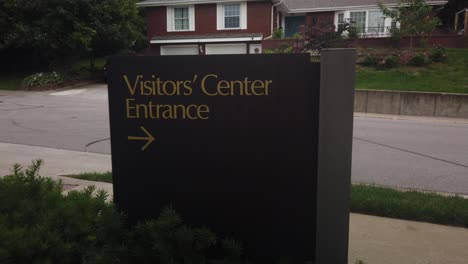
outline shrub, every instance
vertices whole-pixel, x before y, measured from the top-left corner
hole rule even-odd
[[[61,74],[54,71],[52,72],[41,72],[33,74],[28,76],[23,79],[22,84],[25,87],[43,86],[46,85],[57,85],[61,84],[65,81],[65,77]]]
[[[377,65],[377,64],[379,61],[378,57],[374,56],[376,55],[369,54],[365,56],[362,62],[363,65],[368,66],[373,66]]]
[[[416,53],[408,62],[408,64],[414,66],[422,66],[426,64],[427,63],[427,59],[425,54],[423,53]]]
[[[303,39],[303,35],[300,33],[295,33],[292,35],[292,39],[300,40]]]
[[[120,215],[111,204],[106,203],[107,193],[100,191],[96,193],[93,187],[80,192],[70,192],[68,196],[61,196],[61,183],[47,178],[42,178],[38,174],[42,161],[36,161],[24,171],[18,164],[14,166],[12,175],[0,179],[0,250],[0,263],[30,263],[32,259],[36,263],[80,263],[84,262],[97,263],[100,258],[105,259],[107,263],[115,262],[117,255],[121,255],[123,249],[119,241],[125,239]]]
[[[285,53],[294,53],[294,48],[291,46],[284,44],[285,45],[281,45],[279,48],[275,49],[264,49],[263,52],[265,54]]]
[[[370,54],[365,56],[362,62],[363,65],[368,66],[374,66],[381,69],[389,68],[393,68],[397,66],[398,66],[400,60],[399,56],[395,55],[388,55],[384,57],[380,57],[375,55]]]
[[[283,39],[284,37],[284,32],[282,28],[278,28],[274,30],[272,35],[272,39]]]
[[[232,263],[224,261],[238,259],[241,255],[242,247],[235,241],[226,239],[218,240],[214,234],[205,228],[193,228],[184,224],[180,216],[171,208],[165,208],[157,219],[143,222],[128,228],[123,216],[112,203],[106,202],[107,194],[103,191],[95,191],[94,186],[81,191],[71,191],[65,196],[61,194],[61,183],[47,178],[40,177],[38,172],[43,162],[35,161],[25,170],[19,165],[15,165],[10,176],[0,177],[0,263],[78,263],[169,263],[173,264],[192,263],[208,263],[217,259],[221,260],[215,263]],[[211,257],[213,248],[217,258]]]
[[[432,48],[430,52],[430,60],[434,62],[441,62],[445,61],[447,57],[446,53],[446,49],[442,46],[438,45]]]
[[[294,53],[294,50],[292,46],[288,46],[286,47],[280,48],[278,51],[278,53]]]
[[[347,35],[349,39],[355,39],[359,38],[359,34],[357,28],[353,26],[350,26],[347,30],[348,34]]]
[[[382,64],[385,68],[392,68],[398,66],[399,60],[400,60],[398,56],[396,55],[388,55],[383,59]]]
[[[405,65],[409,63],[409,62],[415,54],[416,53],[412,50],[404,50],[400,52],[399,56],[400,60],[400,64],[404,64]]]

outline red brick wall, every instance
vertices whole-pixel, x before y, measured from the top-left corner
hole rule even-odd
[[[229,33],[262,33],[264,37],[270,36],[271,32],[271,7],[272,5],[270,1],[258,1],[250,2],[247,2],[247,30],[217,30],[217,15],[216,4],[205,4],[195,5],[195,31],[179,32],[167,32],[166,19],[166,7],[148,7],[146,11],[147,21],[147,32],[148,40],[155,36],[187,35],[200,34]]]
[[[281,48],[285,46],[292,47],[294,52],[301,52],[304,46],[304,40],[288,39],[266,39],[268,40],[263,40],[262,43],[263,50],[268,49],[277,49]]]
[[[147,36],[149,41],[153,36],[160,35],[162,34],[157,32],[165,32],[167,28],[166,27],[166,8],[164,7],[153,7],[151,8],[146,8],[145,12],[147,21]]]

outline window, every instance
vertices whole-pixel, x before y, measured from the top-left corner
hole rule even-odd
[[[344,17],[344,13],[338,13],[338,17],[336,18],[338,18],[337,23],[338,29],[342,29],[344,25],[345,22]]]
[[[243,29],[247,29],[247,6],[248,6],[246,1],[240,1],[242,2],[230,3],[217,3],[217,30]]]
[[[382,11],[377,9],[373,9],[369,10],[354,10],[335,12],[335,22],[338,29],[346,23],[350,23],[350,26],[356,29],[357,33],[362,36],[381,37],[385,37],[391,34],[392,30],[399,28],[399,24],[394,21],[390,18],[386,18]]]
[[[383,14],[380,10],[373,10],[369,12],[368,28],[367,32],[376,34],[385,32],[384,31],[384,24],[385,18]]]
[[[344,24],[344,13],[339,13],[338,16],[338,25],[340,25]]]
[[[194,4],[189,6],[178,6],[170,7],[172,6],[167,7],[167,32],[180,31],[195,31],[195,8]]]
[[[350,12],[350,15],[351,25],[356,28],[358,33],[365,33],[366,31],[366,11],[360,11],[358,12]]]
[[[224,28],[240,28],[240,17],[241,13],[240,8],[240,4],[225,4],[224,7]]]
[[[178,8],[180,7],[176,8],[174,8],[174,28],[176,31],[179,30],[189,30],[189,8],[187,7]]]

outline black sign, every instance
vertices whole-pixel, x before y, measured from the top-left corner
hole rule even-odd
[[[200,226],[207,226],[216,233],[242,241],[247,255],[263,259],[284,257],[300,261],[313,260],[315,252],[316,216],[316,197],[320,71],[320,63],[311,63],[308,55],[217,56],[114,57],[109,60],[109,92],[112,159],[115,201],[128,215],[131,222],[157,216],[163,207],[172,205],[189,224]]]

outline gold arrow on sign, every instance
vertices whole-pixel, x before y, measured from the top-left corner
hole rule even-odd
[[[156,139],[142,126],[140,126],[140,129],[148,136],[144,137],[132,136],[128,136],[128,140],[146,140],[147,142],[142,148],[141,150],[143,151]]]

